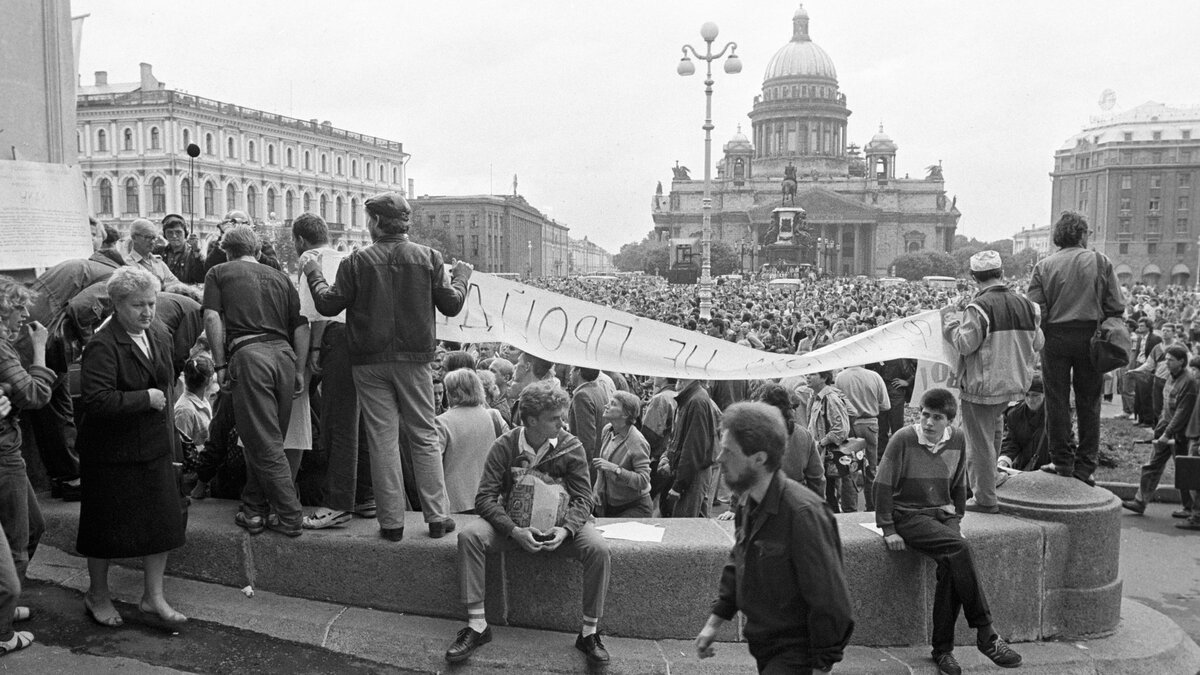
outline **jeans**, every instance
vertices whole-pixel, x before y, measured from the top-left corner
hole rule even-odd
[[[414,474],[425,522],[430,523],[447,520],[450,510],[445,484],[444,470],[435,426],[432,368],[430,363],[392,361],[381,363],[353,366],[353,374],[369,448],[372,480],[377,502],[377,515],[380,527],[384,529],[404,528],[405,499],[403,474],[400,452],[400,433],[404,433],[411,456]]]
[[[14,613],[19,601],[22,588],[21,578],[16,571],[6,533],[0,532],[0,640],[7,640],[12,638],[13,634],[12,626]]]
[[[1000,417],[1008,407],[1008,403],[978,404],[963,400],[961,404],[962,428],[965,434],[966,450],[966,466],[968,482],[977,504],[990,507],[997,504],[996,489],[997,462],[999,449],[996,445],[996,430]]]
[[[236,350],[229,362],[232,401],[237,430],[245,450],[246,484],[242,492],[243,511],[249,516],[266,516],[273,510],[283,527],[287,529],[301,528],[302,512],[290,466],[284,451],[284,440],[291,411],[295,381],[295,354],[286,342],[281,340],[245,345]]]
[[[932,646],[935,654],[953,651],[955,628],[960,608],[964,613],[969,625],[975,629],[991,624],[990,613],[985,594],[979,583],[970,548],[960,533],[961,516],[939,509],[930,509],[921,511],[895,514],[895,530],[903,539],[907,547],[931,558],[937,565],[933,617]]]
[[[602,618],[611,570],[611,556],[609,544],[591,523],[587,521],[575,535],[568,538],[553,552],[541,552],[528,555],[568,555],[583,564],[583,615],[598,619]],[[486,554],[497,552],[525,552],[516,541],[509,537],[503,537],[483,518],[468,522],[459,533],[457,541],[461,599],[464,604],[471,605],[485,601]]]
[[[1045,344],[1042,355],[1046,413],[1046,426],[1050,456],[1059,474],[1085,479],[1089,479],[1098,465],[1102,374],[1097,371],[1090,358],[1090,339],[1094,333],[1094,327],[1057,326],[1052,324],[1045,327]],[[1077,451],[1071,448],[1071,419],[1070,396],[1072,390],[1075,396],[1075,408],[1078,421],[1079,444]]]
[[[349,511],[357,504],[365,503],[373,498],[369,453],[365,442],[360,442],[359,405],[349,355],[345,324],[330,321],[326,327],[321,347],[321,393],[320,414],[321,426],[320,443],[327,459],[326,476],[324,486],[324,506],[333,510]]]
[[[45,529],[45,523],[33,488],[27,476],[26,465],[19,451],[15,449],[0,455],[0,518],[11,552],[11,557],[20,580],[24,582],[26,569],[36,550]]]

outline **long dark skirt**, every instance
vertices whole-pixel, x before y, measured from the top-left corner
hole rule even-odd
[[[174,467],[170,455],[146,462],[113,464],[81,461],[81,500],[77,551],[83,556],[108,559],[145,556],[172,550],[185,544],[186,518]]]

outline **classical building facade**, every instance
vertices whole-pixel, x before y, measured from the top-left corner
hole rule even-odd
[[[1093,117],[1088,126],[1065,142],[1054,154],[1051,219],[1056,220],[1062,211],[1076,211],[1085,216],[1093,229],[1090,244],[1110,257],[1122,282],[1195,284],[1198,263],[1197,238],[1200,231],[1192,205],[1200,168],[1200,107],[1172,107],[1150,101],[1130,110]]]
[[[518,195],[430,196],[424,195],[410,200],[414,210],[414,220],[432,230],[441,229],[456,246],[445,253],[468,261],[481,271],[519,274],[523,276],[562,276],[568,274],[570,267],[569,228],[549,218]]]
[[[730,244],[741,256],[745,270],[756,269],[764,263],[805,264],[836,274],[886,276],[893,259],[903,253],[928,249],[949,252],[960,215],[953,200],[947,199],[941,166],[932,162],[923,178],[896,177],[897,144],[881,128],[863,148],[848,143],[847,122],[850,115],[845,94],[840,91],[834,62],[810,37],[808,12],[801,6],[792,19],[792,37],[768,62],[760,95],[755,96],[750,114],[753,141],[739,130],[723,148],[712,188],[712,238]],[[703,180],[692,179],[687,168],[677,167],[668,195],[659,190],[652,200],[652,215],[658,241],[692,241],[697,252],[701,235]],[[783,180],[790,174],[796,179],[794,197],[788,195],[787,205],[803,208],[804,215],[791,238],[781,238],[776,209],[784,205]]]
[[[612,254],[588,239],[586,235],[581,239],[570,238],[569,243],[570,248],[569,267],[569,273],[574,274],[584,275],[591,274],[607,274],[615,271]]]
[[[390,190],[406,193],[408,156],[401,143],[335,128],[329,121],[302,120],[200,97],[170,89],[156,79],[149,64],[142,63],[139,82],[110,84],[106,72],[96,72],[94,85],[77,87],[77,147],[88,190],[89,207],[95,216],[125,229],[134,218],[143,217],[157,221],[172,211],[188,217],[194,212],[197,228],[203,236],[213,234],[220,219],[228,210],[241,209],[256,221],[286,224],[299,213],[311,211],[326,218],[333,241],[347,246],[369,242],[361,206],[370,194]],[[192,173],[186,149],[193,142],[201,149]]]
[[[1028,249],[1036,251],[1039,257],[1047,255],[1053,251],[1052,242],[1052,225],[1032,228],[1024,228],[1012,237],[1013,241],[1013,254]]]

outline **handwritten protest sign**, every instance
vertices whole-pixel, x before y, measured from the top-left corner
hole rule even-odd
[[[718,380],[776,378],[834,369],[897,358],[910,358],[951,366],[958,356],[942,337],[940,315],[935,309],[898,320],[804,355],[771,354],[659,322],[476,271],[471,278],[466,304],[457,317],[439,317],[437,332],[439,339],[461,342],[504,342],[553,362],[652,376]]]

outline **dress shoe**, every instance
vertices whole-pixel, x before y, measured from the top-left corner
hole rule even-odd
[[[1146,503],[1135,499],[1123,500],[1121,503],[1122,507],[1139,515],[1144,514],[1146,507]]]
[[[584,653],[588,662],[594,664],[605,663],[609,662],[610,657],[601,641],[599,632],[586,636],[579,634],[576,641],[575,646],[578,650]]]
[[[444,520],[436,522],[429,523],[429,536],[432,538],[440,538],[449,533],[454,531],[456,527],[455,521],[449,517]]]
[[[404,527],[398,528],[381,528],[380,531],[381,537],[392,542],[398,542],[403,539],[404,531]]]
[[[480,647],[492,641],[492,633],[489,625],[482,633],[475,631],[469,627],[465,627],[459,631],[453,644],[446,650],[445,657],[447,662],[456,663],[466,660]]]

